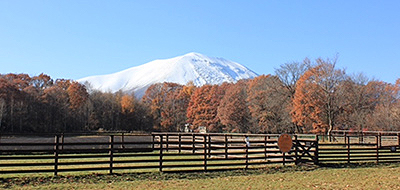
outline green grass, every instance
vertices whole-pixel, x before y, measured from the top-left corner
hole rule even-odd
[[[108,169],[109,165],[108,163],[101,164],[61,165],[61,163],[80,162],[110,161],[109,160],[108,154],[97,154],[95,155],[106,156],[101,158],[77,158],[59,159],[59,164],[58,169],[72,169],[93,168],[100,167],[105,169],[101,170],[66,172],[59,172],[59,175],[85,175],[94,173],[101,174],[105,174],[110,173]],[[114,157],[114,161],[130,161],[141,160],[148,161],[152,160],[157,162],[124,163],[114,163],[113,167],[121,167],[150,166],[154,168],[142,169],[132,169],[114,170],[114,172],[120,173],[124,172],[129,173],[158,172],[159,170],[159,152],[153,152],[154,156],[143,156],[144,153],[138,153],[134,156]],[[163,166],[175,165],[177,164],[186,166],[187,167],[175,168],[164,168],[163,171],[196,170],[202,170],[203,160],[204,156],[202,155],[183,154],[178,156],[170,156],[169,153],[164,153],[164,159],[174,160],[170,162],[163,161]],[[54,159],[12,159],[16,155],[9,155],[11,156],[4,155],[3,158],[8,158],[8,160],[1,160],[1,164],[22,163],[54,163]],[[30,170],[31,169],[53,169],[55,166],[36,166],[30,167],[22,166],[16,167],[0,167],[0,171]],[[39,174],[31,173],[1,174],[1,177],[5,178],[14,177],[41,176],[50,176],[54,174],[51,172],[49,173],[43,173]],[[245,163],[245,160],[213,160],[208,158],[207,164],[212,164]],[[222,167],[215,166],[213,167],[209,166],[208,169],[212,169],[243,168],[246,166],[242,165],[243,166],[220,166]],[[64,154],[64,156],[89,156],[94,154]],[[181,161],[186,159],[200,159],[200,161]],[[193,165],[201,165],[201,167],[190,167]],[[261,167],[259,166],[248,166],[250,168]],[[117,155],[124,155],[124,153],[118,153]]]
[[[376,165],[375,164],[350,166],[336,165],[341,167],[290,166],[271,166],[264,169],[252,170],[239,170],[223,172],[174,173],[161,173],[157,172],[147,173],[132,173],[108,175],[99,174],[83,175],[67,175],[56,177],[39,177],[0,178],[0,183],[2,188],[22,189],[228,189],[232,190],[239,189],[400,189],[400,164],[384,164]]]

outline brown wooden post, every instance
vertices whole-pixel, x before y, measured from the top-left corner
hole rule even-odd
[[[109,142],[109,154],[110,158],[109,169],[109,173],[112,174],[113,172],[113,161],[114,145],[114,135],[110,135]]]
[[[155,136],[156,135],[152,134],[152,149],[154,152],[155,144]]]
[[[265,145],[264,150],[264,157],[266,161],[267,159],[267,155],[268,157],[267,153],[268,149],[267,148],[268,143],[267,142],[267,136],[264,136],[264,147]]]
[[[195,135],[196,134],[192,133],[192,153],[195,154]]]
[[[211,155],[211,136],[212,135],[208,134],[208,156],[210,159]]]
[[[204,170],[207,171],[207,153],[206,149],[207,151],[206,147],[207,149],[206,145],[207,147],[206,135],[203,135],[203,142],[204,152],[203,150],[204,156]]]
[[[245,159],[246,164],[246,168],[244,169],[248,169],[248,164],[249,152],[249,148],[248,144],[250,143],[247,142],[248,136],[245,136],[246,141],[245,139],[246,149],[246,161]]]
[[[361,132],[361,143],[364,143],[364,131],[361,130],[360,134]]]
[[[181,147],[182,149],[181,145],[182,147],[181,142],[182,144],[181,139],[182,141],[181,137],[181,133],[178,134],[179,148],[179,153],[181,153]]]
[[[400,147],[400,133],[397,133],[397,137],[398,143],[399,149]]]
[[[298,156],[299,152],[299,147],[298,136],[296,135],[294,136],[295,138],[294,144],[295,148],[295,157],[296,161],[295,159],[295,164],[298,165],[300,160],[299,159],[299,154]]]
[[[314,158],[315,156],[314,160],[314,164],[317,165],[319,164],[319,138],[317,134],[316,136],[315,149]]]
[[[169,135],[167,132],[166,137],[166,151],[169,152]]]
[[[159,162],[159,171],[162,172],[163,160],[163,137],[164,136],[160,135],[160,153],[159,157],[160,155]]]
[[[62,141],[61,150],[65,149],[64,148],[64,142],[65,136],[63,132],[61,136]]]
[[[346,136],[347,140],[346,138],[347,144],[347,151],[348,161],[347,161],[349,165],[350,163],[350,158],[351,160],[350,155],[350,137],[348,136]]]
[[[55,135],[54,153],[55,162],[54,163],[54,175],[57,176],[58,174],[58,168],[59,154],[58,156],[59,152],[59,137],[60,137],[59,135]]]
[[[123,149],[125,149],[124,140],[124,132],[122,132],[121,141],[122,142],[121,147]]]
[[[225,139],[225,159],[228,159],[228,139],[227,134],[224,135]]]
[[[377,135],[376,138],[376,162],[378,165],[379,161],[379,135]]]

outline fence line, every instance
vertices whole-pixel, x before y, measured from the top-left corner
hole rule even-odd
[[[0,173],[4,174],[21,173],[46,173],[50,172],[56,175],[63,172],[88,171],[106,171],[113,174],[116,170],[123,171],[159,171],[163,172],[174,171],[204,171],[234,169],[246,169],[250,167],[262,167],[268,164],[293,164],[299,162],[301,153],[296,154],[292,151],[285,155],[280,152],[277,146],[277,139],[279,135],[226,134],[171,133],[154,133],[151,135],[109,134],[102,136],[55,135],[54,137],[34,137],[2,136],[0,143]],[[299,143],[305,145],[306,141],[297,140],[295,144]],[[303,154],[301,161],[308,161]]]
[[[264,167],[269,164],[293,164],[308,163],[319,164],[373,162],[377,163],[388,162],[400,162],[400,135],[388,136],[379,135],[375,136],[363,136],[362,142],[359,135],[335,136],[336,142],[327,142],[328,137],[313,135],[293,135],[293,146],[290,152],[284,154],[279,151],[277,143],[279,135],[251,134],[230,134],[210,133],[206,134],[192,133],[153,133],[149,135],[135,135],[123,133],[114,133],[102,135],[80,135],[62,134],[44,137],[20,137],[16,135],[10,136],[2,135],[0,142],[0,174],[27,173],[52,173],[56,175],[65,172],[92,171],[105,171],[109,173],[122,172],[135,172],[158,171],[162,172],[179,171],[206,171],[240,169],[245,169],[259,167]]]
[[[319,144],[318,157],[320,163],[328,164],[335,163],[344,163],[348,164],[355,163],[368,162],[383,163],[400,162],[400,134],[391,132],[384,135],[382,135],[386,133],[379,133],[375,135],[370,135],[350,134],[346,133],[342,136],[335,135],[336,142],[330,143],[324,142]],[[319,137],[324,141],[328,137],[322,136]]]

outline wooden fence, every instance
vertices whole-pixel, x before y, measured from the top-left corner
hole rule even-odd
[[[314,136],[294,136],[294,147],[291,152],[284,154],[279,151],[277,144],[278,135],[223,134],[174,133],[154,133],[150,135],[120,134],[84,135],[69,134],[39,137],[7,136],[0,137],[0,174],[25,173],[53,173],[57,176],[60,172],[95,171],[106,171],[113,174],[116,170],[123,172],[135,172],[158,171],[167,172],[227,170],[262,167],[268,164],[292,164],[302,162],[316,162],[315,153],[317,142]],[[307,145],[315,145],[308,148]]]
[[[62,172],[88,172],[101,171],[109,173],[122,172],[147,172],[151,171],[170,172],[227,170],[255,168],[264,167],[269,164],[297,164],[301,163],[326,164],[336,163],[383,162],[400,162],[400,136],[366,136],[360,141],[359,136],[338,136],[333,138],[337,142],[328,142],[328,137],[312,135],[293,135],[293,146],[290,152],[286,153],[280,152],[277,143],[279,135],[234,134],[164,133],[153,133],[149,135],[137,135],[126,133],[115,133],[113,134],[68,134],[41,136],[1,135],[0,140],[0,174],[33,173],[52,173],[56,175]]]
[[[336,135],[331,138],[324,136],[320,136],[320,141],[318,149],[318,157],[319,163],[331,164],[332,163],[346,163],[348,164],[353,163],[370,162],[381,163],[400,162],[400,133],[375,133],[371,134],[361,133],[345,133],[342,135]],[[327,142],[330,138],[332,142]]]

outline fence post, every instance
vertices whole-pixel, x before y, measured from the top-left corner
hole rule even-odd
[[[65,137],[64,133],[62,133],[61,138],[62,138],[61,141],[62,141],[61,150],[64,150],[64,141]]]
[[[397,137],[398,143],[399,149],[400,147],[400,133],[397,133]]]
[[[361,133],[361,136],[360,143],[364,143],[364,133],[361,129],[360,135]]]
[[[299,155],[298,157],[299,150],[298,141],[298,137],[299,136],[295,135],[295,143],[294,141],[295,149],[295,157],[296,161],[295,159],[295,164],[298,165],[299,163]]]
[[[122,132],[121,141],[122,142],[121,147],[123,150],[124,151],[125,150],[124,137],[124,132]]]
[[[181,140],[182,142],[181,135],[182,137],[181,133],[178,133],[179,149],[179,153],[181,153],[181,149],[182,147],[181,142],[182,144]]]
[[[347,149],[348,159],[348,164],[350,164],[350,137],[348,136],[346,136]]]
[[[192,133],[192,153],[195,154],[195,135],[196,134]]]
[[[113,161],[114,145],[114,135],[110,135],[109,142],[109,154],[110,158],[109,173],[112,174],[113,174]]]
[[[58,156],[59,152],[59,135],[55,135],[55,139],[54,152],[54,156],[55,160],[54,165],[54,175],[57,176],[58,174],[58,166],[59,154]]]
[[[154,152],[155,144],[155,134],[152,134],[152,149]]]
[[[225,141],[225,159],[228,159],[228,139],[227,134],[224,135]]]
[[[267,136],[264,136],[264,157],[266,161],[267,159]]]
[[[247,141],[248,138],[250,138],[246,135],[245,137],[246,141],[245,139],[246,149],[246,168],[244,169],[248,169],[248,162],[249,154],[248,156],[249,152],[249,145],[248,147],[250,140]]]
[[[166,137],[166,151],[169,152],[169,135],[167,132]]]
[[[160,152],[159,165],[159,171],[162,172],[163,160],[163,137],[160,133],[160,146],[159,144],[160,148]]]
[[[208,134],[208,156],[210,159],[211,155],[211,136],[212,135]]]
[[[316,135],[315,149],[314,158],[315,156],[314,164],[317,165],[319,164],[319,137],[320,136]]]
[[[376,162],[378,165],[379,161],[379,135],[377,135],[376,138]]]
[[[204,135],[203,136],[203,140],[204,152],[203,150],[204,154],[204,170],[207,171],[207,144],[206,137],[208,136]]]

